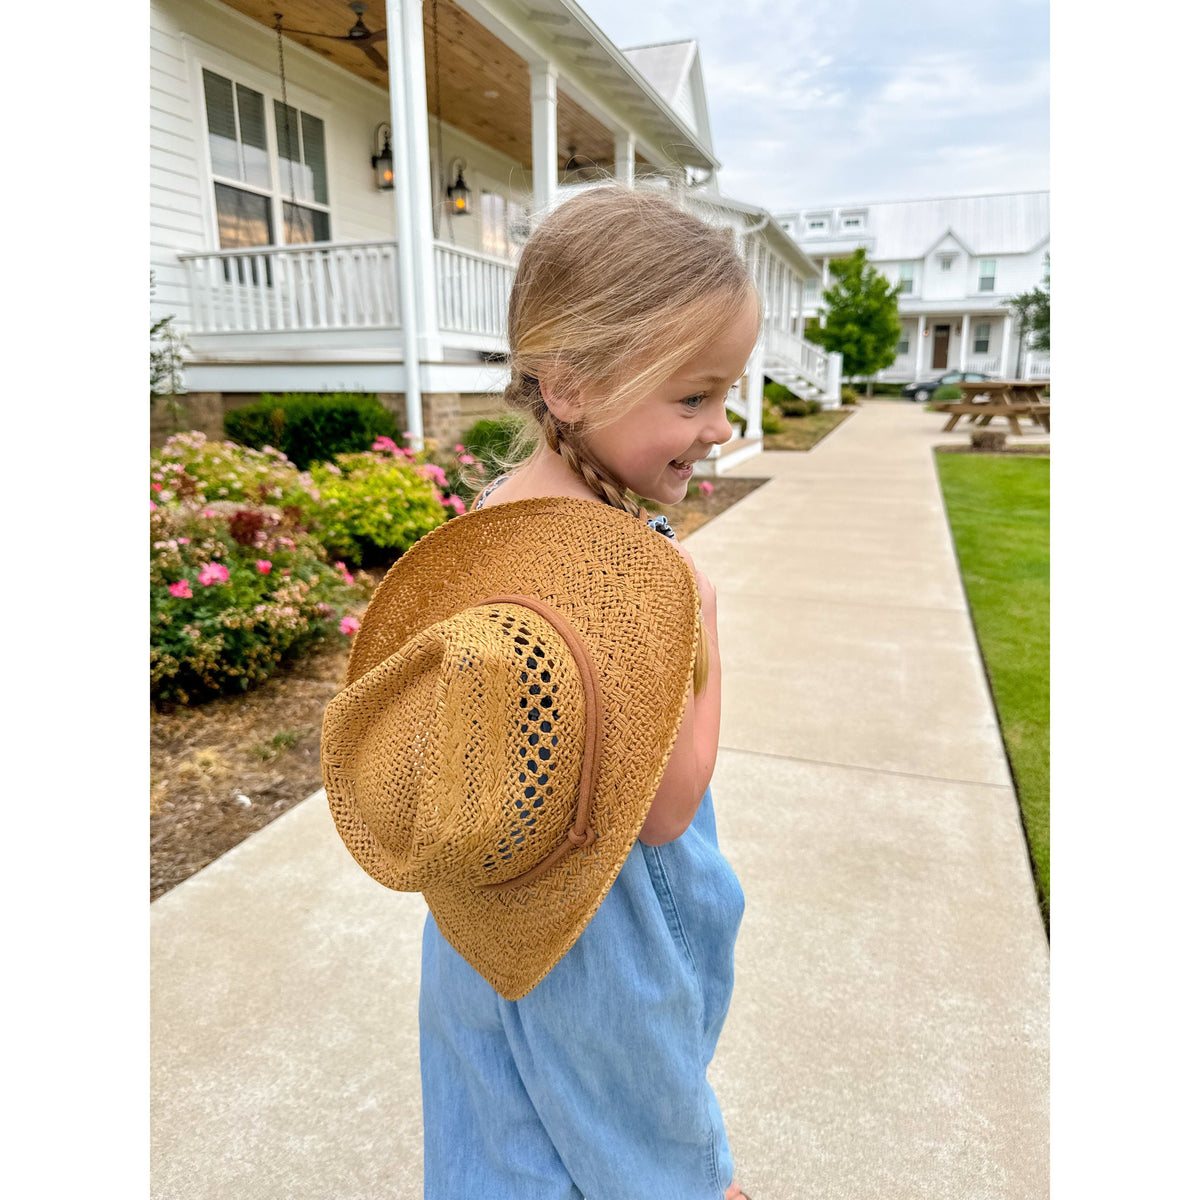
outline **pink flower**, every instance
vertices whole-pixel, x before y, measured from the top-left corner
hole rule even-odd
[[[150,511],[152,512],[157,510],[158,506],[154,501],[150,501]]]
[[[454,510],[456,514],[461,515],[466,511],[464,503],[460,497],[453,493],[448,499],[449,504]]]
[[[155,492],[161,492],[163,489],[163,484],[159,482],[152,483],[152,487]]]
[[[465,445],[461,444],[456,444],[454,448],[456,452],[461,453],[465,451]]]
[[[201,516],[205,518],[210,518],[216,515],[214,511],[208,509],[202,510]]]
[[[227,582],[229,578],[229,569],[222,564],[214,563],[203,564],[198,577],[200,584],[207,587],[215,583]]]
[[[397,453],[399,448],[392,438],[382,435],[377,437],[371,448],[373,451]]]
[[[348,635],[353,635],[360,629],[360,623],[358,619],[351,616],[343,617],[339,626],[341,633]]]
[[[460,455],[459,461],[463,465],[472,465],[477,461],[474,457],[468,454]]]
[[[182,579],[169,586],[169,591],[172,596],[185,599],[192,598],[193,594],[190,588],[189,581]]]
[[[334,565],[335,569],[341,572],[346,583],[352,587],[354,584],[354,578],[343,562],[337,561]]]
[[[412,431],[406,430],[401,435],[406,439],[412,438],[415,436]]]
[[[706,480],[700,482],[698,485],[698,490],[705,496],[711,495],[713,491],[713,484]]]
[[[190,539],[186,537],[179,537],[177,540],[178,544],[183,545],[190,544]]]
[[[434,463],[426,463],[416,468],[419,473],[430,479],[439,486],[443,488],[447,486],[447,482],[444,470],[438,465]]]
[[[290,576],[291,572],[291,568],[285,568],[280,571],[283,576]]]
[[[256,567],[260,574],[267,574],[271,571],[272,567],[270,560],[256,560]]]
[[[410,461],[414,459],[415,455],[413,451],[408,447],[404,447],[400,449],[400,453],[404,455]]]

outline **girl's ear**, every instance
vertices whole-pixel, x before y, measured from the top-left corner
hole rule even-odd
[[[567,387],[563,375],[553,368],[546,368],[539,374],[539,387],[544,401],[549,410],[561,423],[568,424],[574,423],[580,416],[582,407],[578,397],[572,394]]]

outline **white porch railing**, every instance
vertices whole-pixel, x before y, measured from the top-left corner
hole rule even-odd
[[[790,367],[809,384],[823,392],[828,389],[830,356],[820,348],[795,334],[776,328],[768,328],[765,334],[767,359]]]
[[[435,241],[434,249],[439,325],[444,330],[506,338],[508,302],[515,274],[515,266],[507,260],[463,249]]]
[[[1026,357],[1023,361],[1021,374],[1023,379],[1050,379],[1050,357],[1042,353],[1026,351]]]
[[[397,292],[397,243],[389,241],[297,244],[179,255],[188,271],[192,309],[190,332],[198,334],[328,330],[399,329],[401,324]],[[516,269],[507,261],[435,241],[435,271],[439,326],[442,330],[502,338],[506,332],[508,296]]]

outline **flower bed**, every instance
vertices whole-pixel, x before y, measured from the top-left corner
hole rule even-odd
[[[390,561],[453,514],[466,511],[461,497],[440,491],[448,482],[444,469],[382,437],[369,452],[342,455],[303,473],[269,445],[258,450],[227,442],[209,442],[201,432],[174,435],[151,459],[151,693],[156,702],[187,704],[261,683],[282,664],[334,629],[352,637],[358,620],[346,610],[365,599],[364,576],[357,581],[346,564]]]

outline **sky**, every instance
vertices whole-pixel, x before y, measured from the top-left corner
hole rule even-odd
[[[722,193],[776,211],[848,203],[1047,189],[1049,184],[1049,0],[803,0],[579,0],[590,17],[619,48],[687,38],[697,39]]]

